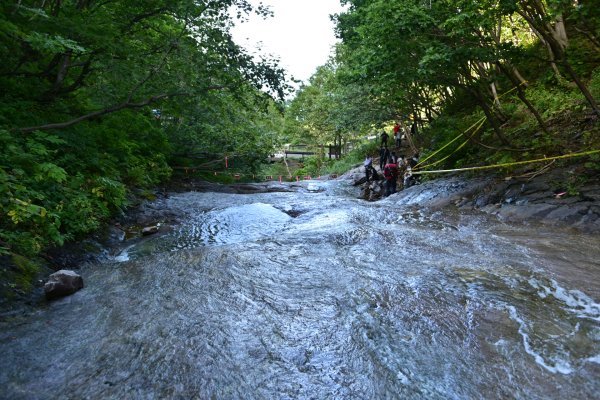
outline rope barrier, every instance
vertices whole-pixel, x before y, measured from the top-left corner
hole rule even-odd
[[[434,152],[423,159],[419,161],[415,168],[417,168],[422,164],[440,152],[453,143],[472,129],[475,128],[474,133],[468,138],[470,139],[484,124],[487,117],[484,116],[453,139],[449,142]],[[527,81],[525,81],[520,83],[520,84],[501,94],[498,98],[499,99],[520,88],[520,86],[527,84]],[[468,140],[443,159],[428,166],[435,165],[442,161],[446,159],[466,145]],[[423,168],[428,167],[424,166]]]
[[[484,118],[483,118],[480,123],[474,130],[472,134],[451,153],[446,156],[443,158],[430,164],[422,166],[422,162],[418,163],[415,167],[415,170],[427,168],[438,164],[444,161],[450,157],[464,147],[479,130],[484,124],[486,119]]]
[[[423,171],[414,171],[411,173],[416,175],[423,174],[430,174],[441,173],[456,172],[469,171],[482,170],[514,166],[547,161],[579,157],[600,153],[600,150],[593,150],[584,152],[576,153],[572,153],[560,156],[546,157],[538,159],[523,161],[521,161],[484,166],[469,167],[452,169],[439,170]]]
[[[482,118],[469,127],[449,142],[419,162],[415,167],[417,167],[440,152],[453,143],[466,133],[470,131],[472,129],[480,124],[484,123],[486,119],[486,117],[482,117]]]

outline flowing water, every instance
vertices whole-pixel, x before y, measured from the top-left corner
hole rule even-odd
[[[142,240],[119,250],[110,261],[82,267],[86,288],[69,297],[49,303],[29,316],[2,321],[0,337],[0,397],[8,399],[380,399],[591,399],[600,397],[600,237],[535,226],[506,225],[482,215],[449,210],[433,211],[397,204],[393,196],[379,203],[366,203],[345,193],[342,183],[320,183],[322,192],[252,194],[188,193],[173,195],[166,201],[169,208],[185,215],[185,222],[164,235]]]

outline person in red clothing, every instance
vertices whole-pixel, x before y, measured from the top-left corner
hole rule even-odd
[[[396,193],[396,189],[398,176],[398,166],[394,162],[392,158],[389,158],[388,163],[385,165],[383,173],[385,180],[385,198],[391,194]]]
[[[395,142],[396,147],[400,147],[401,145],[401,127],[399,123],[397,122],[396,122],[393,128],[393,131]]]

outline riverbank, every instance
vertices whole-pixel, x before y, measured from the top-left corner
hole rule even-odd
[[[502,221],[518,223],[531,222],[576,229],[588,233],[600,233],[600,176],[589,174],[584,165],[577,165],[549,170],[537,174],[535,169],[519,171],[509,176],[499,174],[475,177],[464,175],[453,175],[440,177],[409,188],[389,197],[385,201],[400,205],[412,205],[432,208],[455,207],[462,209],[477,210],[496,216]],[[352,183],[360,180],[364,175],[361,166],[340,177]]]

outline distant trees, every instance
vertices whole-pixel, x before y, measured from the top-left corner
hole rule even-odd
[[[361,124],[365,125],[412,117],[419,125],[438,119],[446,106],[461,98],[478,105],[485,115],[497,141],[507,148],[512,144],[501,127],[510,117],[502,105],[501,92],[513,91],[536,120],[541,130],[548,130],[541,114],[527,97],[527,77],[537,78],[527,70],[533,66],[538,71],[541,65],[554,73],[557,84],[564,84],[567,80],[577,87],[593,112],[598,113],[597,102],[581,75],[581,68],[573,65],[574,58],[580,66],[584,57],[587,73],[600,63],[598,32],[600,21],[599,12],[593,1],[539,0],[510,1],[496,0],[471,1],[465,0],[425,1],[421,0],[342,0],[348,7],[347,11],[337,16],[337,33],[342,41],[336,52],[334,74],[328,78],[335,90],[328,94],[333,98],[353,93],[330,110],[328,114],[344,114],[366,117]],[[578,34],[586,44],[570,52],[569,30]],[[545,54],[534,50],[539,42],[545,49]],[[371,113],[372,110],[388,110],[387,114]],[[316,86],[303,88],[306,92],[320,89]],[[352,98],[360,98],[361,102],[352,102]]]

